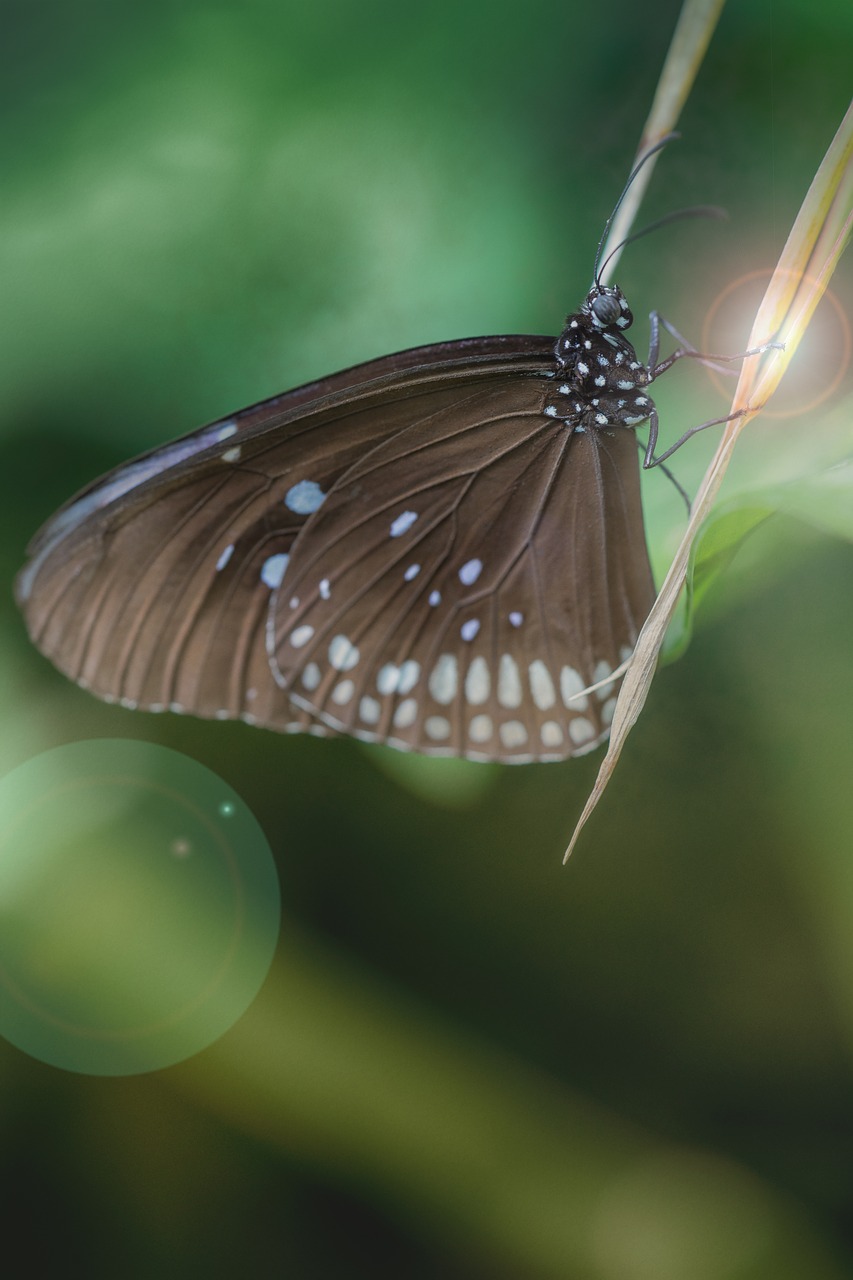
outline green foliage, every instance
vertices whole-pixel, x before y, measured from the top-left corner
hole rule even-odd
[[[594,246],[638,140],[679,4],[552,4],[268,3],[50,1],[11,8],[2,40],[3,147],[0,558],[7,587],[0,617],[0,768],[65,741],[126,735],[174,746],[222,775],[260,820],[276,857],[285,912],[279,956],[258,1002],[221,1042],[183,1066],[131,1080],[73,1079],[3,1046],[0,1102],[10,1257],[25,1246],[32,1274],[103,1276],[433,1277],[592,1280],[837,1280],[853,1271],[853,1254],[839,1226],[851,1179],[848,1123],[853,1012],[849,653],[853,623],[849,539],[849,381],[805,426],[756,423],[694,563],[694,598],[705,603],[687,659],[662,673],[590,834],[566,871],[558,863],[596,763],[470,772],[410,761],[389,772],[383,755],[353,743],[277,737],[242,726],[131,714],[68,685],[28,644],[9,591],[28,536],[73,489],[132,454],[292,384],[399,347],[482,332],[552,332],[588,285]],[[626,251],[619,268],[643,350],[644,312],[656,306],[693,339],[724,282],[771,264],[849,96],[850,3],[750,0],[728,6],[681,124],[683,139],[659,163],[643,217],[708,200],[729,207],[728,225],[680,224]],[[728,407],[700,369],[676,370],[656,388],[665,442]],[[656,571],[664,568],[685,519],[670,485],[650,474],[643,488]],[[714,442],[699,436],[673,462],[680,481],[694,490]],[[786,521],[757,520],[771,509],[797,513],[833,539]],[[749,528],[749,552],[721,573]],[[849,263],[836,286],[849,311]]]

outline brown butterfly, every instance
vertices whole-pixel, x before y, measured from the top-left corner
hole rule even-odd
[[[260,403],[126,463],[86,488],[59,511],[35,537],[15,589],[33,641],[64,673],[101,698],[149,711],[170,710],[294,731],[339,732],[416,751],[509,763],[553,761],[587,752],[607,737],[621,665],[630,654],[654,596],[641,509],[636,425],[652,424],[645,463],[652,466],[658,419],[647,386],[689,348],[658,362],[658,317],[653,313],[651,359],[642,364],[624,333],[633,320],[621,290],[600,284],[598,247],[593,287],[558,337],[502,336],[439,343],[372,361]]]

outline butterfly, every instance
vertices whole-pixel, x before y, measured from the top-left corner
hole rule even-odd
[[[600,283],[598,249],[593,285],[558,337],[498,336],[439,343],[386,356],[276,396],[121,465],[74,496],[35,536],[15,587],[33,643],[64,673],[101,698],[133,708],[236,720],[281,731],[347,734],[407,750],[508,763],[555,761],[589,752],[608,736],[620,673],[655,598],[644,531],[635,427],[650,421],[649,465],[658,422],[647,386],[678,356],[642,363],[625,334],[633,317],[621,289]]]

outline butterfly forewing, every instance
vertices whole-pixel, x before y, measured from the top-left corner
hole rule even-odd
[[[497,380],[500,385],[547,364],[550,339],[496,337],[418,349],[364,365],[254,407],[117,469],[67,504],[33,541],[29,562],[18,579],[18,595],[35,642],[65,672],[101,696],[144,708],[185,710],[199,715],[246,718],[278,729],[307,727],[314,719],[272,679],[265,643],[269,603],[298,533],[316,518],[317,505],[373,447]]]
[[[631,529],[641,524],[636,446],[631,432],[586,434],[542,413],[553,386],[545,376],[515,381],[511,390],[490,382],[445,409],[426,413],[347,471],[296,541],[270,617],[269,648],[276,676],[296,702],[338,730],[424,752],[517,762],[561,758],[591,750],[607,733],[614,689],[605,680],[628,653],[651,603],[652,589],[644,539],[632,540]],[[586,687],[603,679],[602,690],[587,694]]]

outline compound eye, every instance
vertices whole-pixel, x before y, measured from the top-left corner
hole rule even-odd
[[[595,318],[601,325],[606,326],[614,324],[622,315],[622,309],[616,298],[607,294],[599,294],[591,304],[591,309]]]

